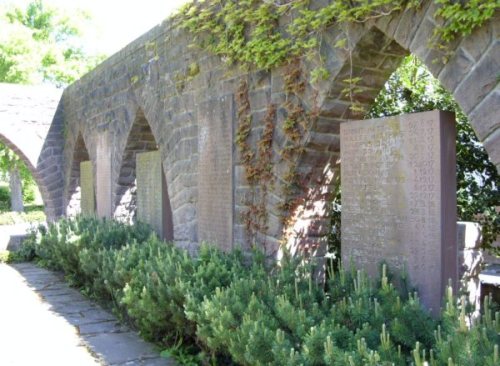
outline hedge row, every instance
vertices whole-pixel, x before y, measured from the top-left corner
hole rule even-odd
[[[499,365],[500,313],[493,314],[487,303],[484,315],[469,328],[464,304],[458,306],[450,293],[440,320],[434,320],[422,308],[416,293],[400,294],[391,284],[385,271],[375,284],[360,271],[331,271],[326,286],[319,286],[313,279],[314,268],[298,260],[286,256],[279,264],[270,265],[261,253],[244,254],[237,250],[227,254],[209,245],[202,245],[197,256],[193,257],[171,244],[159,241],[145,225],[129,226],[112,221],[103,221],[92,218],[78,218],[74,220],[64,219],[55,224],[39,228],[26,243],[23,252],[26,257],[37,257],[42,264],[50,268],[64,271],[69,281],[90,296],[110,307],[123,319],[133,324],[145,338],[167,347],[184,363],[259,365],[424,365],[425,360],[431,365]]]

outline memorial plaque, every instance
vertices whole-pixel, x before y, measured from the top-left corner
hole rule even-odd
[[[199,190],[198,207],[198,237],[200,241],[206,241],[217,245],[224,250],[231,250],[233,243],[233,166],[232,162],[233,136],[232,124],[233,120],[233,99],[229,97],[225,97],[207,101],[199,106],[198,115],[198,133],[199,169],[198,186]]]
[[[93,179],[93,169],[91,161],[84,161],[80,163],[80,174],[81,196],[81,213],[84,215],[95,215],[95,195]]]
[[[96,151],[97,153],[96,170],[96,193],[97,213],[99,217],[112,218],[112,192],[111,188],[112,186],[111,181],[112,173],[111,150],[109,143],[108,132],[105,132],[98,135]]]
[[[385,262],[394,270],[407,270],[411,284],[418,288],[422,303],[435,314],[439,313],[444,289],[451,278],[456,289],[457,277],[456,218],[455,128],[453,114],[436,111],[401,116],[342,123],[340,131],[341,139],[342,236],[342,257],[345,265],[352,261],[373,276],[378,275],[380,262]]]
[[[159,151],[152,151],[154,152],[138,153],[136,157],[137,197],[137,216],[138,220],[151,225],[160,237],[169,240],[173,239],[172,234],[171,219],[170,207],[168,203],[168,194],[166,191],[166,184],[163,172],[161,160],[161,155]]]

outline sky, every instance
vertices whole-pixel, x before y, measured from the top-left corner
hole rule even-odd
[[[85,48],[91,54],[105,54],[109,56],[118,51],[165,19],[188,0],[44,0],[44,3],[51,5],[52,7],[75,11],[79,9],[86,11],[92,16],[91,27],[86,27],[83,42]],[[0,4],[14,4],[21,7],[29,2],[29,0],[0,0]]]

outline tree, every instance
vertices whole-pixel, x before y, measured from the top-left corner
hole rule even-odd
[[[57,10],[46,6],[42,0],[34,0],[28,4],[26,8],[0,6],[0,82],[27,84],[49,83],[62,87],[76,80],[83,74],[93,68],[104,56],[87,56],[80,43],[82,23],[89,20],[88,16],[81,12],[70,15],[64,14]],[[12,210],[22,211],[22,185],[26,186],[34,180],[27,169],[9,148],[0,143],[0,169],[10,177],[11,199]]]
[[[52,8],[46,6],[42,0],[34,0],[28,4],[26,8],[12,7],[4,9],[0,14],[0,65],[0,82],[20,83],[25,84],[51,83],[59,87],[69,84],[94,67],[98,62],[102,61],[103,56],[92,56],[86,55],[80,42],[83,22],[89,22],[89,16],[81,12],[69,15]]]
[[[0,143],[0,172],[4,175],[9,175],[9,186],[11,194],[11,211],[21,212],[24,211],[23,198],[24,194],[29,187],[34,184],[34,180],[30,172],[26,166],[13,151],[4,145]]]
[[[499,175],[482,145],[478,140],[467,118],[453,98],[430,73],[426,67],[415,56],[408,56],[387,82],[384,88],[376,99],[368,116],[371,118],[426,111],[437,109],[456,113],[457,130],[457,219],[467,221],[479,221],[483,226],[483,243],[497,255],[500,255],[500,249],[491,248],[490,244],[500,235],[500,218],[497,211],[500,207],[500,195],[498,188],[500,184]]]

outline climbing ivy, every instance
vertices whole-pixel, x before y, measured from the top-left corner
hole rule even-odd
[[[185,5],[177,15],[180,27],[188,30],[197,37],[197,42],[204,48],[223,57],[229,63],[236,63],[248,67],[254,66],[261,69],[270,69],[285,63],[297,56],[302,56],[318,46],[321,33],[328,27],[334,24],[363,23],[369,20],[386,16],[396,12],[417,8],[423,4],[424,0],[336,0],[311,7],[311,0],[278,0],[274,1],[252,0],[220,0],[216,1],[194,1]],[[500,0],[474,0],[462,2],[453,0],[433,0],[438,6],[434,16],[443,20],[443,24],[435,29],[434,46],[443,47],[460,35],[466,36],[493,16],[500,7]],[[312,78],[325,78],[328,74],[324,68],[320,68],[313,73]],[[347,39],[341,39],[337,42],[336,47],[344,47]],[[291,18],[284,27],[280,21],[283,18]]]
[[[297,159],[304,151],[304,138],[309,127],[316,117],[316,112],[314,107],[313,112],[308,113],[303,106],[300,98],[305,90],[305,78],[301,64],[300,59],[296,58],[285,67],[284,76],[284,90],[287,96],[284,108],[286,112],[286,116],[282,128],[284,136],[287,138],[287,142],[280,152],[281,158],[287,162],[287,170],[283,177],[283,183],[281,189],[281,194],[283,200],[278,207],[282,214],[281,219],[282,223],[285,224],[294,208],[302,203],[305,198],[306,185],[304,184],[305,178],[297,170]]]
[[[237,63],[249,67],[253,66],[263,69],[270,69],[281,64],[296,56],[301,56],[318,46],[318,34],[327,27],[335,23],[363,22],[369,19],[387,15],[393,12],[418,5],[421,1],[411,0],[364,0],[356,1],[356,6],[352,6],[352,1],[344,0],[337,0],[318,9],[309,9],[310,0],[281,1],[273,2],[258,0],[223,0],[219,1],[195,1],[184,6],[178,15],[181,27],[196,35],[201,46],[216,54],[223,56],[228,63]],[[281,16],[291,16],[292,20],[288,26],[282,29],[279,21]],[[318,76],[325,73],[318,71]]]
[[[318,115],[318,109],[314,101],[308,112],[302,105],[301,99],[306,83],[314,83],[329,78],[329,73],[320,60],[317,67],[304,76],[301,60],[317,51],[323,32],[329,27],[335,25],[342,29],[353,23],[364,23],[370,20],[421,7],[426,0],[333,0],[329,2],[313,2],[309,0],[196,0],[185,5],[175,17],[177,26],[188,31],[195,36],[194,44],[219,56],[228,64],[235,64],[244,69],[260,69],[271,70],[283,65],[285,103],[279,106],[269,104],[260,139],[254,151],[249,141],[252,131],[252,116],[248,95],[248,85],[246,81],[241,82],[236,93],[236,101],[238,105],[238,123],[236,140],[247,181],[251,187],[251,195],[245,203],[248,208],[244,215],[245,226],[253,241],[257,232],[266,234],[268,217],[266,209],[266,199],[269,188],[273,188],[274,182],[271,163],[272,145],[277,108],[284,108],[285,118],[281,128],[287,140],[283,150],[276,152],[289,164],[280,182],[284,200],[278,207],[282,213],[282,223],[286,223],[288,215],[295,207],[306,199],[302,185],[306,178],[297,173],[297,161],[304,150],[304,139],[305,133]],[[437,6],[433,16],[441,22],[435,29],[429,45],[442,50],[449,56],[451,42],[461,36],[466,36],[493,16],[500,7],[500,0],[473,0],[469,1],[443,0],[433,0]],[[342,81],[349,85],[341,92],[351,100],[351,109],[355,112],[361,112],[361,107],[354,101],[354,94],[363,90],[357,85],[361,79],[352,77]],[[333,47],[350,50],[351,46],[346,35],[337,40]],[[449,57],[442,57],[440,61],[447,62]]]
[[[256,241],[256,235],[258,232],[265,234],[267,231],[268,214],[266,208],[268,189],[273,186],[274,180],[274,176],[272,173],[272,144],[275,127],[276,113],[276,106],[273,104],[269,104],[265,115],[262,122],[264,128],[257,145],[257,151],[253,150],[249,140],[252,129],[252,118],[249,98],[248,93],[248,84],[246,80],[241,80],[236,95],[236,101],[238,108],[238,126],[236,134],[236,141],[241,157],[241,162],[245,170],[245,177],[250,187],[250,191],[244,202],[247,208],[243,213],[243,220],[247,234],[252,244]]]
[[[434,16],[441,17],[445,22],[445,26],[436,28],[435,35],[439,38],[447,42],[454,40],[458,35],[465,36],[470,34],[474,29],[479,27],[494,15],[495,11],[500,8],[500,0],[471,0],[463,2],[452,0],[434,0],[436,4],[440,5]]]

